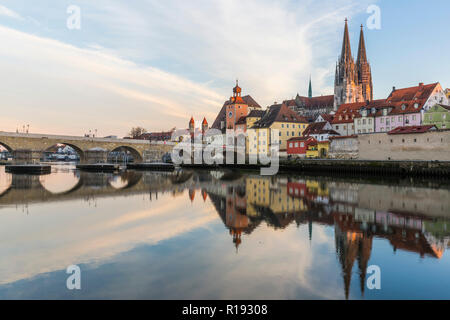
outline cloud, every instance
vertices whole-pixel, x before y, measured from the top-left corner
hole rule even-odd
[[[22,20],[22,17],[18,14],[12,10],[11,10],[4,6],[0,5],[0,16],[5,16],[10,18],[19,19],[17,20]]]
[[[269,0],[165,1],[149,0],[129,6],[126,2],[95,1],[80,0],[82,27],[81,31],[68,31],[59,17],[58,28],[51,24],[39,29],[33,25],[33,35],[5,27],[0,27],[0,67],[10,76],[0,81],[4,95],[2,100],[8,108],[0,117],[5,124],[4,130],[13,131],[23,124],[30,124],[31,132],[44,131],[50,133],[81,134],[96,128],[101,135],[126,135],[132,126],[141,125],[152,131],[168,129],[172,127],[184,128],[191,115],[198,119],[205,117],[211,124],[225,100],[230,96],[234,80],[238,78],[245,94],[250,94],[263,106],[292,97],[297,93],[306,94],[310,74],[312,75],[314,95],[331,94],[334,65],[338,55],[344,19],[365,11],[370,0],[273,1]],[[33,19],[40,20],[34,13]]]

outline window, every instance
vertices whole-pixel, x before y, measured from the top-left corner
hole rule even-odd
[[[286,132],[287,136],[289,136],[289,131]]]
[[[384,123],[384,118],[381,118],[380,122],[383,123]]]
[[[297,148],[298,147],[298,143],[295,143],[295,147]]]
[[[361,120],[358,120],[358,125],[361,125]]]
[[[304,146],[304,142],[301,142],[300,146],[303,148]]]
[[[281,127],[284,128],[284,124],[281,124]]]
[[[371,124],[372,124],[372,119],[368,119],[368,123]]]
[[[280,138],[282,134],[280,130],[279,134]]]
[[[289,124],[287,124],[286,127],[289,128]]]
[[[417,120],[416,119],[416,115],[413,115],[412,118],[413,121]]]
[[[295,132],[293,130],[292,132],[292,136],[295,136]]]
[[[289,146],[291,148],[293,148],[293,143],[290,143]]]

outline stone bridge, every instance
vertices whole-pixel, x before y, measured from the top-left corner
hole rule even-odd
[[[13,154],[14,158],[24,160],[24,162],[34,162],[39,160],[45,151],[58,144],[62,144],[70,146],[78,153],[81,162],[105,162],[108,154],[114,151],[125,150],[131,154],[136,162],[161,160],[162,156],[166,153],[171,151],[174,144],[170,142],[152,142],[145,140],[102,138],[40,134],[0,132],[0,144]]]

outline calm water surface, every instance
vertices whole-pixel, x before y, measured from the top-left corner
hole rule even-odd
[[[367,181],[338,178],[289,176],[262,177],[256,174],[198,171],[171,173],[129,172],[117,174],[79,172],[69,165],[53,166],[52,174],[43,176],[9,175],[0,166],[0,299],[167,299],[416,299],[421,298],[450,299],[450,255],[448,249],[450,234],[450,187],[444,183]],[[81,290],[70,291],[66,287],[66,268],[73,263],[81,267]],[[381,268],[381,290],[369,290],[366,285],[367,269],[372,264]]]

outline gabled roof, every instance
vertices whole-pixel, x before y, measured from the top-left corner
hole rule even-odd
[[[437,130],[437,127],[434,125],[424,125],[420,126],[410,126],[398,127],[388,132],[388,134],[392,135],[393,134],[404,134],[419,133],[423,133],[431,131]]]
[[[270,106],[264,115],[260,120],[255,123],[255,128],[267,128],[271,126],[275,122],[284,122],[303,123],[307,123],[306,118],[300,116],[289,108],[284,104],[278,104]]]
[[[422,83],[418,86],[393,90],[389,96],[386,101],[388,103],[392,103],[408,101],[420,100],[424,100],[426,102],[432,93],[439,84],[440,83],[436,83],[425,85]]]
[[[318,115],[320,116],[326,121],[330,123],[333,121],[334,117],[334,115],[328,114],[322,114]]]
[[[327,123],[328,122],[313,122],[315,123],[310,123],[303,133],[303,136],[308,136],[312,134],[318,134],[322,131],[323,131]]]

